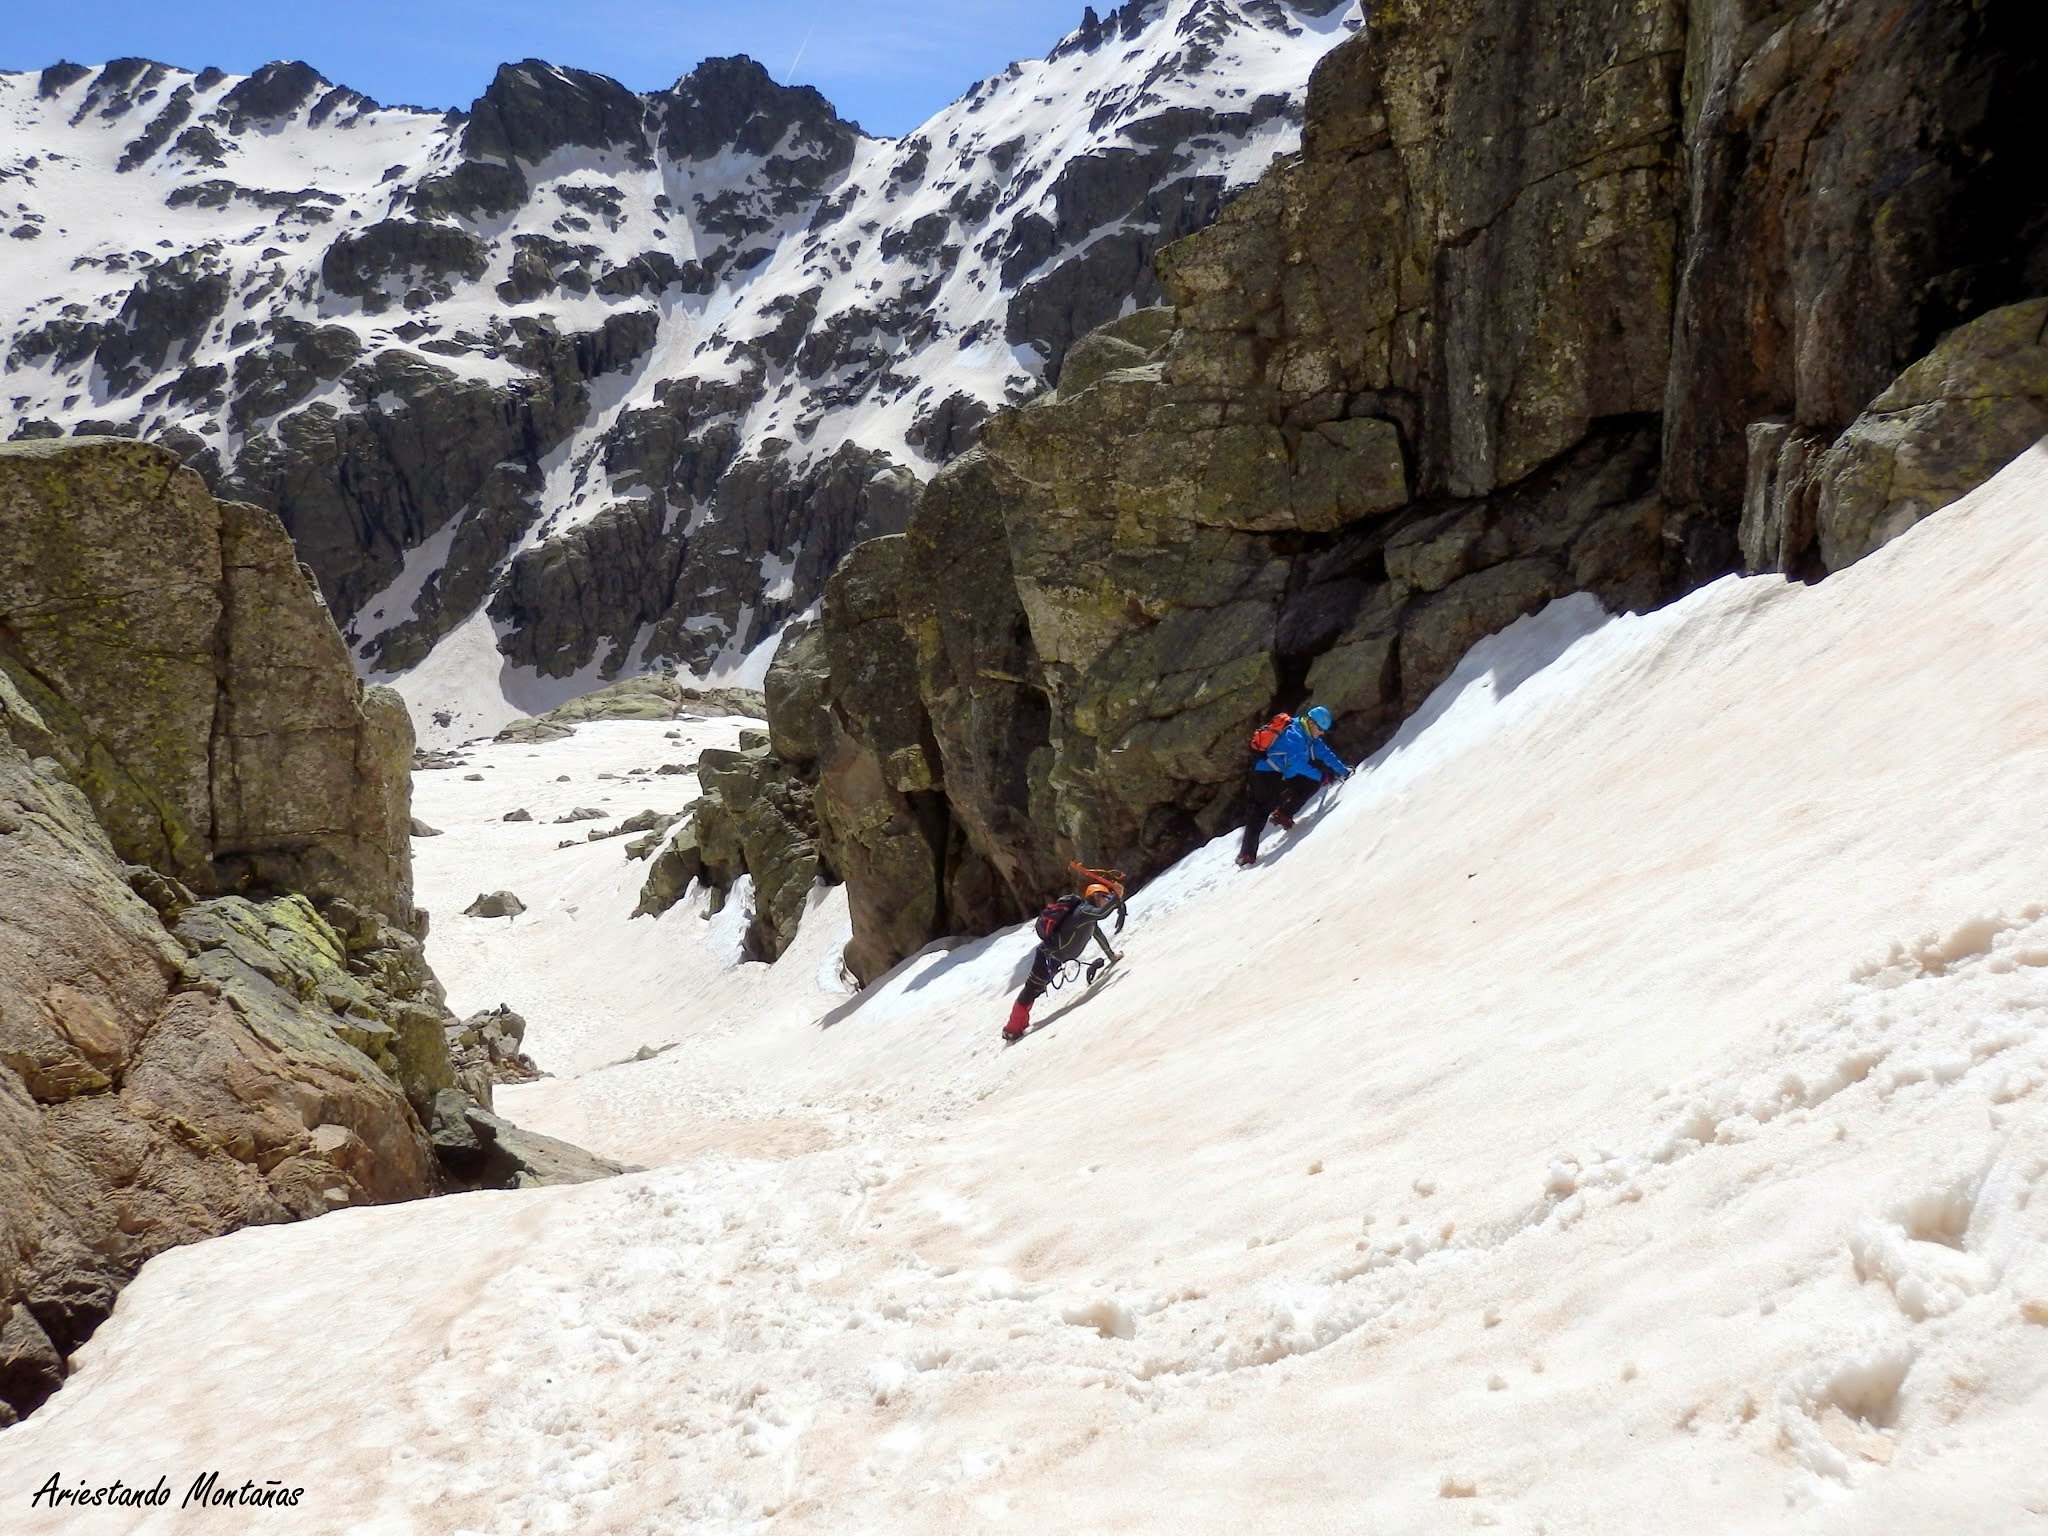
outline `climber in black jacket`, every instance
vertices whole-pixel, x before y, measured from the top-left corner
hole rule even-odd
[[[1121,934],[1127,914],[1121,894],[1099,878],[1090,880],[1079,895],[1068,893],[1047,906],[1036,921],[1040,941],[1029,977],[1015,1002],[1003,1033],[1004,1040],[1015,1040],[1030,1028],[1030,1010],[1064,965],[1079,959],[1091,938],[1101,947],[1104,957],[1089,965],[1086,978],[1092,983],[1103,967],[1122,958],[1099,929],[1102,920],[1114,914],[1116,933]]]

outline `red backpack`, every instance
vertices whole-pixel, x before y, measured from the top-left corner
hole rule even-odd
[[[1250,745],[1255,754],[1263,755],[1292,722],[1292,715],[1281,712],[1251,734]]]
[[[1066,919],[1083,899],[1078,895],[1069,893],[1058,898],[1046,905],[1035,920],[1035,933],[1041,941],[1052,940]]]

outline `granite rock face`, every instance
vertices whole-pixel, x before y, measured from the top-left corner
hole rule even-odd
[[[868,983],[899,959],[948,931],[955,915],[948,910],[949,857],[964,851],[942,791],[939,751],[920,690],[916,654],[904,623],[903,602],[910,551],[907,537],[894,536],[859,545],[827,585],[821,631],[827,678],[828,727],[819,764],[817,802],[828,864],[846,883],[854,915],[854,937],[845,950],[845,964],[860,983]]]
[[[241,1226],[300,1218],[347,1205],[416,1198],[447,1186],[421,1125],[421,1111],[449,1081],[440,996],[412,935],[335,897],[320,911],[303,895],[200,897],[162,869],[124,862],[95,816],[92,802],[44,749],[53,737],[40,711],[0,672],[0,1203],[11,1215],[0,1231],[0,1297],[16,1365],[0,1372],[0,1418],[30,1411],[62,1381],[63,1361],[106,1315],[120,1286],[154,1252]]]
[[[67,439],[0,448],[0,519],[8,552],[0,558],[0,669],[48,728],[45,749],[87,794],[119,853],[209,895],[251,887],[347,900],[403,924],[411,922],[409,825],[410,724],[396,695],[359,685],[343,645],[276,518],[253,507],[215,501],[199,478],[164,449],[128,442]]]
[[[701,668],[727,650],[756,643],[803,610],[849,548],[861,540],[901,529],[917,496],[917,482],[885,455],[851,446],[797,470],[780,458],[755,457],[719,467],[702,530],[673,514],[693,501],[706,470],[703,440],[671,443],[672,423],[637,418],[632,430],[651,434],[632,448],[634,484],[651,492],[607,509],[572,532],[514,557],[489,612],[510,629],[502,645],[508,658],[551,676],[568,677],[598,659],[602,675],[615,675],[645,630],[648,654]],[[760,591],[759,572],[780,562],[788,565],[779,590]]]
[[[633,916],[658,916],[673,907],[693,882],[701,882],[710,897],[707,913],[720,910],[743,876],[751,882],[753,910],[743,945],[744,958],[773,961],[784,953],[795,936],[817,881],[833,877],[820,820],[817,758],[830,722],[824,711],[825,661],[818,630],[800,623],[783,642],[764,682],[768,731],[743,730],[737,750],[713,749],[701,752],[694,769],[702,794],[681,814],[661,817],[650,811],[623,824],[645,834],[627,847],[629,857],[647,857],[651,863]],[[762,714],[761,696],[755,695],[751,713]]]
[[[753,910],[743,949],[743,959],[778,960],[794,938],[813,887],[822,874],[817,816],[810,781],[801,770],[776,758],[765,741],[738,750],[712,749],[702,753],[696,770],[703,794],[692,810],[687,838],[694,843],[698,878],[715,893],[728,893],[743,875],[752,878]],[[687,859],[682,844],[670,845]]]
[[[2043,70],[2043,19],[2019,4],[1870,11],[1821,3],[1762,9],[1732,0],[1613,0],[1561,9],[1524,0],[1454,0],[1442,6],[1373,6],[1367,31],[1328,54],[1311,79],[1302,145],[1204,229],[1158,254],[1164,308],[1125,316],[1072,343],[1053,393],[994,416],[926,488],[884,591],[824,611],[835,718],[852,751],[825,759],[823,821],[862,827],[898,857],[831,856],[852,887],[855,971],[870,977],[937,931],[981,931],[1024,915],[1062,884],[1071,858],[1148,875],[1236,819],[1252,725],[1313,698],[1339,711],[1333,745],[1354,760],[1383,742],[1476,641],[1568,592],[1642,610],[1738,565],[1819,574],[1965,490],[2038,434],[2038,312],[2024,301],[2048,289],[2048,178],[2024,128]],[[916,685],[870,686],[862,627],[882,652],[915,655]],[[1911,370],[1946,329],[1985,313]]]
[[[2028,4],[1772,7],[1724,2],[1688,7],[1683,101],[1687,162],[1665,422],[1663,485],[1673,507],[1723,538],[1759,469],[1745,439],[1751,422],[1784,422],[1793,437],[1830,443],[1909,365],[1954,326],[1989,310],[2048,292],[2048,165],[2027,149],[2048,75],[2048,16]]]

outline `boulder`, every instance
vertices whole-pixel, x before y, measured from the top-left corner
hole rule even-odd
[[[1811,472],[1817,486],[1812,529],[1826,570],[1841,570],[1976,487],[2048,433],[2048,297],[2001,308],[1956,329],[1878,395],[1818,461]]]
[[[575,733],[572,726],[536,717],[526,717],[508,724],[496,733],[494,741],[518,744],[536,744],[567,738]]]
[[[697,860],[695,876],[703,881],[718,904],[743,875],[753,877],[754,911],[744,944],[745,957],[773,961],[782,955],[796,934],[813,887],[825,870],[819,846],[820,832],[812,785],[802,772],[774,757],[764,742],[747,751],[709,749],[699,758],[698,777],[703,793],[691,812],[690,822]]]
[[[666,813],[646,809],[622,819],[615,830],[620,833],[637,833],[655,830],[665,830],[679,818],[680,813]]]
[[[444,1025],[445,1046],[456,1088],[447,1098],[437,1093],[425,1118],[438,1151],[443,1148],[452,1130],[461,1163],[463,1154],[481,1148],[464,1115],[470,1106],[492,1109],[492,1089],[499,1083],[533,1081],[541,1075],[535,1063],[521,1049],[526,1028],[524,1017],[502,1003],[496,1007]]]
[[[764,682],[764,701],[770,744],[777,757],[797,767],[813,763],[822,755],[831,728],[827,702],[829,671],[821,628],[814,623],[799,621],[786,628]],[[659,772],[685,771],[681,765],[663,765]]]
[[[469,906],[463,909],[464,915],[488,919],[516,917],[525,911],[526,907],[515,894],[506,889],[479,895]]]
[[[462,1170],[477,1186],[500,1188],[534,1188],[586,1182],[639,1170],[598,1156],[566,1142],[524,1130],[486,1110],[471,1105],[462,1114],[476,1141],[475,1161]],[[460,1167],[461,1158],[451,1159]]]
[[[658,916],[673,906],[702,871],[702,859],[694,827],[687,819],[653,858],[632,917]]]

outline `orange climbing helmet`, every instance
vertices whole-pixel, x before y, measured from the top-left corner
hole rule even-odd
[[[1083,896],[1092,902],[1100,895],[1114,895],[1119,901],[1125,896],[1124,873],[1115,869],[1099,870],[1071,862],[1069,868],[1083,878]]]

